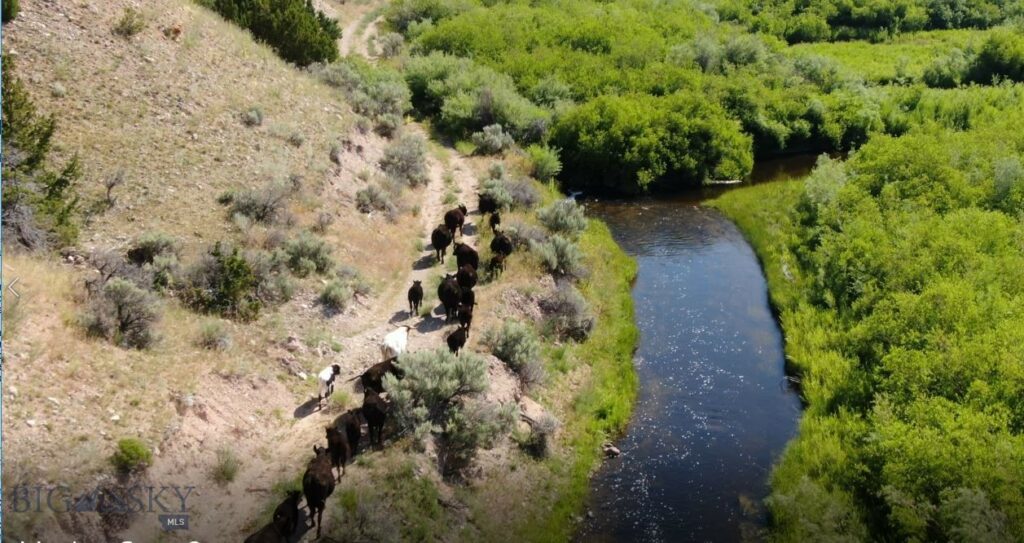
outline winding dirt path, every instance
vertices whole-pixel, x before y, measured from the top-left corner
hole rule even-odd
[[[202,482],[189,504],[192,515],[190,536],[211,540],[242,539],[256,518],[270,505],[272,485],[300,476],[312,454],[313,445],[325,445],[324,428],[343,411],[327,407],[317,411],[315,375],[302,384],[309,389],[310,399],[296,407],[296,396],[278,383],[240,383],[225,379],[209,380],[195,395],[204,400],[200,408],[181,412],[181,427],[149,472],[151,481],[168,481],[192,473],[191,479]],[[328,320],[332,337],[344,346],[342,353],[327,353],[320,364],[338,363],[343,369],[335,390],[349,390],[349,406],[362,405],[362,394],[351,380],[379,359],[379,343],[385,334],[402,325],[410,325],[409,351],[446,347],[445,338],[457,325],[445,322],[443,310],[438,303],[432,279],[450,269],[436,262],[429,238],[434,227],[443,222],[443,214],[457,204],[443,204],[446,193],[451,189],[470,210],[464,235],[455,239],[477,247],[476,180],[467,161],[451,148],[444,164],[434,155],[428,155],[429,184],[413,194],[420,203],[419,232],[424,249],[415,257],[403,278],[386,286],[383,293],[352,313]],[[379,16],[359,32],[363,18],[382,4],[374,2],[351,11],[339,43],[341,55],[358,54],[368,58],[366,43],[383,16]],[[233,482],[221,488],[210,488],[209,461],[213,450],[223,442],[226,432],[244,465]],[[498,359],[485,354],[491,383],[487,398],[515,402],[518,395],[518,380]],[[417,279],[424,285],[424,305],[432,310],[427,318],[409,314],[406,290]],[[254,417],[237,409],[239,403],[258,406],[261,412],[281,413],[281,422],[259,427]],[[121,535],[144,541],[153,531],[153,519],[145,514]],[[350,464],[338,488],[368,476],[368,470]],[[318,7],[330,16],[339,17],[336,4],[326,0]],[[408,124],[402,129],[429,138],[420,124]],[[369,323],[359,331],[346,337],[345,330],[351,331],[353,321]],[[295,537],[291,541],[313,541],[314,530]],[[360,455],[377,454],[367,450],[364,436]],[[330,527],[331,506],[322,519]],[[450,174],[454,182],[446,186],[445,175]],[[466,347],[475,345],[475,334]]]
[[[181,428],[148,472],[152,481],[175,481],[183,478],[198,482],[196,495],[188,501],[196,529],[189,535],[212,540],[233,539],[251,527],[251,523],[269,504],[272,486],[301,474],[312,455],[313,444],[325,445],[324,428],[342,411],[335,408],[316,409],[314,376],[302,383],[309,390],[308,400],[296,407],[296,396],[277,383],[233,382],[229,379],[210,379],[195,396],[204,399],[200,409],[182,413]],[[446,323],[433,289],[433,278],[449,269],[437,263],[428,237],[451,205],[443,202],[449,187],[457,191],[459,200],[471,209],[464,235],[456,239],[476,247],[479,213],[475,208],[476,180],[468,164],[451,149],[445,166],[434,155],[428,158],[430,183],[415,194],[421,205],[418,236],[423,240],[423,247],[398,285],[392,284],[355,315],[347,314],[326,322],[336,332],[331,335],[344,346],[343,352],[324,355],[322,364],[339,363],[343,370],[335,390],[349,391],[349,406],[362,405],[362,394],[351,380],[379,359],[379,343],[385,334],[401,325],[411,325],[409,351],[446,347],[445,338],[458,323]],[[224,441],[226,432],[243,465],[234,482],[221,488],[213,487],[209,473],[211,456]],[[498,359],[486,354],[492,385],[487,397],[515,402],[517,380]],[[425,292],[424,303],[432,312],[426,318],[409,314],[406,293],[413,280],[422,280]],[[260,426],[250,412],[239,412],[240,401],[262,411],[283,413],[281,423]],[[143,514],[123,535],[144,541],[153,531],[153,516]],[[341,330],[354,319],[370,324],[363,330],[346,338]],[[359,466],[350,465],[339,489],[354,477],[367,476]],[[407,125],[403,130],[424,135],[420,125]],[[296,540],[313,540],[315,529]],[[455,181],[447,186],[443,178],[449,173]],[[330,507],[323,520],[330,526]],[[364,448],[360,454],[376,454]],[[219,520],[211,526],[211,517]],[[473,346],[474,336],[466,348]]]

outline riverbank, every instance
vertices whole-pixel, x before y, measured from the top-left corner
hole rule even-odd
[[[638,386],[633,357],[638,341],[631,287],[637,272],[636,262],[617,245],[606,224],[592,217],[579,242],[590,273],[577,285],[595,315],[595,326],[588,340],[582,343],[544,343],[544,358],[549,374],[549,383],[536,393],[539,402],[561,418],[562,425],[550,455],[545,460],[517,463],[508,474],[483,481],[467,492],[466,503],[473,509],[472,520],[479,530],[480,541],[509,541],[563,542],[571,539],[578,528],[590,489],[590,478],[602,461],[601,444],[622,433],[631,416]]]

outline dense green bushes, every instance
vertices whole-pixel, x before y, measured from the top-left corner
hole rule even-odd
[[[314,8],[311,0],[197,0],[202,4],[216,11],[225,18],[252,32],[253,36],[271,46],[283,59],[301,66],[306,66],[315,62],[332,62],[338,58],[337,40],[341,37],[341,30],[336,21],[329,18]]]
[[[390,137],[402,124],[404,115],[411,107],[409,90],[400,74],[391,69],[375,66],[356,56],[351,56],[330,64],[318,64],[310,68],[311,72],[327,83],[342,91],[355,112],[374,121],[378,132]]]
[[[902,137],[873,136],[846,164],[824,160],[804,184],[760,187],[728,194],[717,204],[739,219],[763,258],[787,338],[787,355],[800,375],[802,393],[808,404],[798,438],[791,443],[772,477],[773,492],[769,502],[779,540],[798,541],[846,537],[856,540],[1017,541],[1024,537],[1024,382],[1020,369],[1024,342],[1024,171],[1020,158],[1024,145],[1019,88],[1009,87],[927,92],[909,90],[899,100],[914,100],[917,116]],[[966,95],[971,108],[951,127],[936,113]]]
[[[770,36],[748,34],[730,25],[716,25],[713,15],[691,4],[651,4],[643,0],[624,0],[612,3],[572,0],[533,5],[500,3],[486,6],[454,0],[413,0],[395,5],[388,20],[409,39],[413,55],[403,66],[417,112],[433,119],[442,132],[457,139],[467,139],[490,125],[499,124],[520,146],[530,146],[536,176],[547,180],[557,175],[574,186],[627,192],[698,185],[708,179],[745,177],[755,157],[796,150],[852,148],[863,143],[867,134],[882,129],[877,117],[878,99],[858,86],[857,81],[826,66],[781,55],[784,43]],[[491,153],[505,146],[488,144]]]
[[[518,93],[510,77],[474,63],[470,60],[437,53],[428,55],[409,59],[404,66],[404,74],[412,95],[413,104],[421,114],[436,117],[438,128],[449,134],[463,137],[498,123],[520,142],[540,141],[545,135],[551,115]]]
[[[556,126],[552,136],[553,143],[561,148],[566,178],[579,184],[602,184],[608,187],[621,187],[623,179],[635,180],[636,186],[642,190],[657,180],[667,185],[698,184],[709,178],[741,178],[749,174],[753,161],[751,139],[740,131],[739,123],[729,119],[724,110],[712,103],[682,94],[667,97],[657,97],[642,95],[600,97],[566,114]]]
[[[783,37],[791,43],[836,40],[866,39],[878,41],[900,33],[918,30],[963,28],[988,28],[1021,13],[1019,4],[994,0],[975,0],[968,2],[957,2],[945,0],[906,0],[882,1],[816,0],[812,2],[794,2],[786,0],[773,0],[757,5],[731,0],[721,0],[717,9],[723,19],[742,23],[754,30]]]

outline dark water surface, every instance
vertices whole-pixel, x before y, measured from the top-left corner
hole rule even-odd
[[[717,211],[700,206],[700,200],[729,189],[715,186],[689,195],[622,201],[589,202],[588,213],[606,220],[619,244],[639,261],[639,272],[633,294],[641,337],[635,361],[641,387],[633,418],[625,436],[616,443],[623,456],[608,460],[592,481],[591,514],[577,536],[580,541],[754,541],[762,538],[766,520],[761,500],[767,495],[769,470],[795,432],[801,408],[797,394],[786,385],[782,334],[768,306],[766,284],[755,254],[734,225]],[[775,173],[761,172],[760,182],[805,172],[814,159],[767,164]]]

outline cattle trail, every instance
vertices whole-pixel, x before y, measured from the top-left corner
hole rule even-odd
[[[218,522],[192,520],[194,525],[204,524],[216,533],[193,532],[196,537],[234,538],[256,530],[251,524],[270,504],[267,498],[275,484],[300,476],[313,456],[313,446],[325,446],[324,430],[342,411],[328,407],[316,411],[317,382],[314,375],[299,384],[305,395],[297,396],[280,387],[260,386],[223,378],[206,381],[196,395],[204,400],[204,410],[200,416],[182,416],[180,430],[148,472],[153,480],[177,480],[184,474],[203,473],[197,481],[206,486],[189,505],[204,519],[219,518]],[[408,264],[405,274],[368,301],[355,318],[367,325],[362,331],[346,337],[341,330],[352,315],[326,320],[332,338],[344,346],[339,353],[327,353],[317,360],[315,371],[335,363],[342,368],[335,381],[335,389],[349,392],[348,407],[362,406],[363,396],[357,377],[380,360],[382,338],[400,326],[409,326],[408,351],[447,348],[444,337],[459,326],[458,322],[446,323],[434,287],[434,278],[447,272],[446,265],[436,264],[429,234],[443,219],[445,212],[462,202],[469,209],[464,235],[454,238],[477,249],[480,216],[477,210],[477,182],[468,163],[453,150],[443,165],[435,156],[428,157],[430,183],[413,196],[422,201],[417,234],[424,247]],[[229,488],[260,490],[233,495],[224,488],[212,488],[208,475],[211,458],[224,441],[242,457],[244,465]],[[487,354],[493,386],[489,395],[513,401],[515,380],[501,362]],[[432,313],[427,318],[409,314],[406,290],[417,279],[424,285],[424,304]],[[239,412],[239,404],[253,410],[282,412],[283,424],[258,425],[251,412]],[[152,519],[142,514],[122,535],[139,539],[152,532]],[[343,488],[369,475],[366,469],[351,465],[337,488]],[[448,189],[457,191],[459,203],[446,205],[442,202]],[[426,137],[422,126],[407,125],[404,130]],[[324,522],[331,526],[331,507],[324,514]],[[250,400],[239,401],[239,388]],[[310,540],[315,529],[298,540]],[[476,343],[471,339],[464,348],[473,349]],[[258,363],[276,364],[272,357]],[[455,181],[445,185],[446,173]],[[360,454],[373,454],[365,446]],[[293,380],[288,382],[288,389],[296,388]]]

